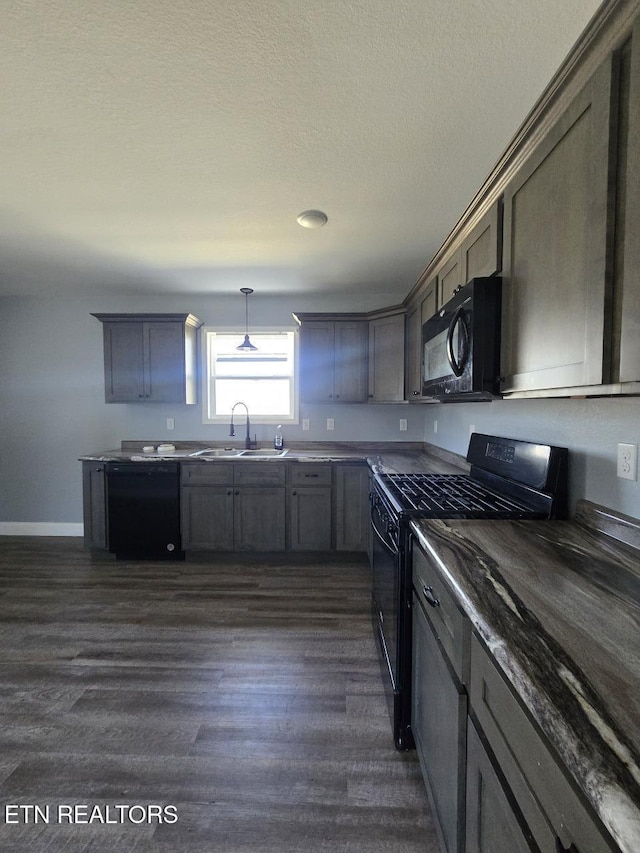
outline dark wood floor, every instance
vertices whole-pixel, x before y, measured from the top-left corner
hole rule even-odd
[[[0,851],[212,851],[216,853],[311,853],[329,851],[436,853],[438,846],[415,753],[400,754],[394,750],[369,617],[369,569],[365,564],[261,565],[93,561],[78,539],[0,536]],[[128,813],[138,821],[151,805],[176,805],[178,823],[121,823],[116,805],[145,807]],[[114,822],[58,824],[59,805],[99,805],[99,815]],[[49,807],[49,824],[25,810],[5,810],[8,805]]]

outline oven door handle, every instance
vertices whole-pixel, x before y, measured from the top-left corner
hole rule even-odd
[[[395,557],[399,555],[399,550],[396,545],[382,534],[375,523],[373,515],[373,506],[370,516],[372,529],[375,534],[384,548]]]

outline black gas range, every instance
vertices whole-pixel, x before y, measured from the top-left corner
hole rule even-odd
[[[371,518],[373,537],[372,562],[373,576],[372,617],[381,655],[382,668],[390,706],[395,744],[398,749],[410,749],[414,746],[411,731],[411,595],[412,573],[410,524],[413,519],[435,518],[494,519],[545,519],[566,517],[568,449],[477,433],[470,437],[467,459],[471,466],[469,474],[387,473],[378,470],[374,475],[371,503]]]

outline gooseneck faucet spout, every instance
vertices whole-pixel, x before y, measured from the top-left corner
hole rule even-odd
[[[251,449],[250,428],[250,424],[249,411],[247,406],[244,402],[240,401],[232,405],[231,414],[230,431],[229,435],[232,437],[235,436],[235,430],[233,418],[235,409],[238,406],[244,406],[246,413],[246,426],[245,449]]]

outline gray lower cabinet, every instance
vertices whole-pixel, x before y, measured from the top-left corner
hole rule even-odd
[[[413,648],[412,677],[412,729],[421,766],[446,853],[462,853],[464,847],[465,813],[467,694],[465,688],[468,679],[469,661],[470,623],[433,563],[419,547],[413,547]]]
[[[438,824],[444,848],[448,853],[462,853],[464,846],[465,746],[467,707],[467,694],[450,673],[446,658],[414,589],[413,610],[412,728],[421,767]]]
[[[248,462],[243,464],[221,464],[183,463],[181,467],[181,521],[182,543],[184,550],[250,551],[281,551],[285,549],[285,515],[286,497],[284,464]]]
[[[82,463],[84,542],[85,547],[95,549],[106,549],[108,545],[107,538],[106,484],[105,463],[86,461]]]
[[[334,506],[335,528],[335,548],[339,551],[364,552],[369,551],[369,541],[371,529],[369,507],[370,478],[368,465],[364,464],[336,464],[334,468]]]
[[[332,513],[331,509],[332,487],[332,465],[325,463],[292,463],[288,466],[289,500],[288,508],[289,549],[296,551],[329,551],[332,546]]]
[[[467,729],[466,822],[466,853],[531,853],[530,834],[523,829],[501,784],[496,771],[471,720],[469,720]]]
[[[518,846],[508,847],[513,837],[513,824],[517,819],[534,842],[532,849],[552,853],[556,851],[578,851],[582,853],[612,853],[619,849],[602,827],[591,808],[570,782],[559,758],[544,740],[491,656],[474,635],[471,644],[471,672],[469,698],[471,713],[489,747],[499,773],[500,783],[495,777],[490,782],[493,792],[488,799],[475,792],[473,779],[467,802],[466,825],[477,828],[469,835],[473,842],[468,848],[468,853],[520,850]],[[505,810],[505,797],[512,805],[504,826],[493,824],[489,830],[490,814],[482,815],[483,809],[494,810],[499,800],[501,810]],[[491,832],[494,847],[478,838],[478,827]],[[471,774],[475,772],[472,754]],[[502,795],[498,794],[496,784],[502,789]]]

